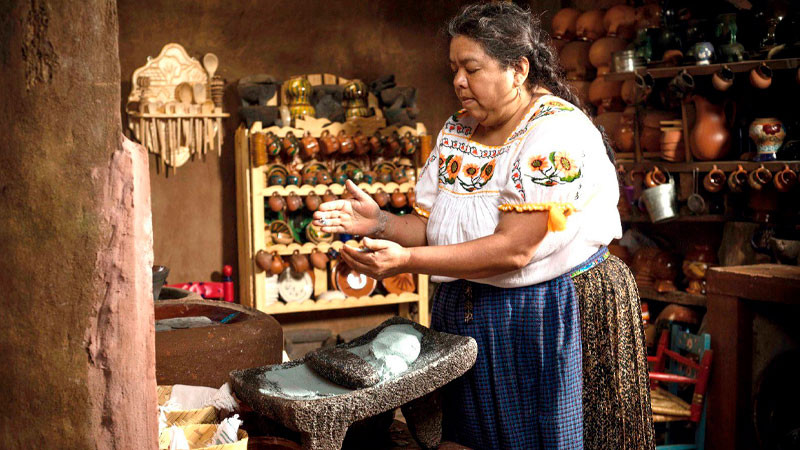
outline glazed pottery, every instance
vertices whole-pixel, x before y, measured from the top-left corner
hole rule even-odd
[[[414,154],[419,146],[420,140],[418,137],[414,136],[409,132],[406,132],[402,139],[402,150],[403,154],[409,156]]]
[[[287,196],[285,201],[288,211],[293,212],[299,210],[303,205],[303,200],[296,194],[292,194]]]
[[[383,279],[381,283],[388,293],[393,294],[401,294],[405,292],[414,292],[415,288],[414,276],[409,273],[402,273],[397,275]]]
[[[783,169],[775,174],[773,180],[776,189],[780,192],[787,192],[798,182],[798,177],[796,173],[790,169],[788,165],[784,165]]]
[[[696,110],[696,120],[690,135],[691,152],[695,159],[705,161],[724,159],[730,148],[731,136],[729,130],[735,114],[735,108],[730,117],[726,117],[724,105],[715,105],[699,95],[693,95],[689,99],[694,102]]]
[[[301,141],[302,148],[303,152],[303,156],[307,158],[312,158],[319,150],[319,145],[316,138],[314,138],[308,131]]]
[[[749,135],[756,145],[758,153],[755,158],[756,161],[768,161],[776,159],[776,153],[783,143],[786,133],[785,129],[781,121],[776,118],[757,118],[751,124],[749,128]]]
[[[758,191],[762,189],[769,184],[772,180],[773,176],[771,172],[762,165],[761,166],[751,171],[748,175],[748,183],[751,189]]]
[[[734,193],[739,193],[743,192],[748,182],[748,176],[745,170],[742,165],[738,165],[737,169],[732,172],[728,177],[727,181],[729,190]]]
[[[594,9],[583,13],[578,18],[576,22],[576,35],[578,39],[586,41],[593,41],[605,35],[606,30],[603,23],[604,15],[604,11],[600,9]]]
[[[394,208],[401,208],[407,205],[407,197],[402,193],[398,190],[395,190],[391,196],[391,203]]]
[[[697,42],[692,48],[692,53],[695,59],[697,65],[707,65],[711,63],[713,59],[714,55],[714,46],[709,42]]]
[[[654,166],[652,170],[648,171],[645,175],[644,179],[644,183],[647,188],[652,188],[663,184],[667,182],[667,176],[658,166]]]
[[[270,209],[274,212],[278,212],[284,209],[286,205],[284,198],[280,196],[276,191],[269,198],[268,202]]]
[[[340,262],[335,267],[331,275],[336,281],[337,288],[350,297],[360,297],[370,295],[374,290],[377,284],[377,280],[352,270],[347,264]]]
[[[605,67],[607,68],[611,65],[612,57],[612,53],[624,50],[629,45],[624,39],[617,37],[603,37],[593,42],[590,48],[589,54],[589,58],[592,65],[597,68]]]
[[[369,142],[368,137],[362,134],[360,130],[353,136],[354,146],[354,151],[355,155],[360,156],[367,154],[370,150]]]
[[[314,185],[318,184],[318,180],[316,172],[307,172],[303,174],[303,184]]]
[[[363,174],[363,182],[367,183],[368,184],[372,184],[377,181],[377,176],[375,172],[373,171],[364,171]]]
[[[389,200],[389,195],[385,192],[380,189],[372,195],[373,198],[378,205],[378,206],[382,208],[386,206],[388,204]]]
[[[305,198],[304,202],[307,209],[312,212],[317,210],[322,202],[321,198],[316,194],[312,192],[307,196]]]
[[[608,9],[604,15],[603,23],[608,36],[615,36],[627,40],[634,38],[635,33],[636,11],[633,7],[625,5],[617,5]]]
[[[706,191],[711,193],[715,193],[721,191],[725,185],[726,179],[725,173],[721,170],[715,165],[706,175],[703,180],[703,185]]]
[[[591,83],[589,91],[589,99],[591,103],[598,107],[598,113],[602,113],[610,111],[621,111],[624,107],[621,97],[622,81],[607,81],[605,77],[599,76]]]
[[[385,139],[380,133],[376,131],[373,135],[369,137],[370,150],[374,156],[380,156],[384,153],[384,148],[383,144]]]
[[[280,138],[276,135],[271,132],[267,132],[265,137],[266,141],[266,150],[269,156],[276,156],[280,154],[282,147],[282,143]]]
[[[289,110],[292,119],[305,116],[314,117],[316,113],[314,108],[310,103],[312,88],[310,83],[307,79],[298,77],[288,80],[284,85],[286,95],[289,105]],[[284,124],[286,127],[288,124]]]
[[[345,183],[348,178],[347,174],[343,172],[339,171],[335,172],[334,171],[333,179],[333,183],[338,184],[345,184]]]
[[[580,15],[580,11],[574,8],[561,8],[554,16],[552,20],[552,35],[554,39],[570,41],[576,37],[576,23]]]
[[[331,134],[328,130],[324,130],[321,134],[319,139],[321,151],[326,155],[331,155],[339,150],[340,146],[339,140]]]
[[[395,132],[390,135],[386,136],[384,141],[385,153],[391,156],[395,157],[400,155],[401,151],[401,145],[399,141],[399,135]]]
[[[316,174],[317,180],[319,184],[328,185],[332,184],[333,183],[333,179],[330,174],[327,170],[319,170]]]
[[[734,78],[734,72],[727,66],[723,66],[719,71],[715,72],[712,76],[712,84],[715,89],[721,91],[725,91],[729,89],[733,84]]]
[[[339,150],[341,154],[347,154],[353,151],[355,146],[352,137],[346,135],[345,131],[342,130],[338,133],[337,138],[340,146]]]
[[[309,263],[307,255],[300,254],[298,250],[295,250],[293,254],[289,258],[290,266],[295,273],[301,273],[305,272],[309,270]]]
[[[285,154],[288,158],[292,158],[296,155],[300,148],[300,143],[291,131],[286,134],[282,140],[282,147]]]
[[[574,41],[567,44],[561,51],[560,56],[560,60],[566,72],[566,76],[567,80],[591,80],[596,72],[589,59],[589,53],[592,43],[580,41]]]
[[[273,253],[272,260],[270,264],[270,271],[272,275],[280,275],[284,271],[285,267],[284,263],[281,257],[276,254],[278,253]]]
[[[369,92],[365,83],[360,80],[354,80],[344,85],[343,95],[345,106],[345,117],[348,119],[359,117],[366,117],[370,115],[370,111],[368,105],[368,98]]]
[[[405,168],[401,167],[400,167],[396,169],[395,170],[392,175],[392,180],[396,183],[401,184],[407,182],[409,178],[408,177]]]
[[[751,69],[750,74],[750,81],[752,86],[758,89],[766,89],[771,85],[772,81],[773,72],[771,68],[765,64],[763,64],[755,68]]]
[[[301,185],[301,181],[302,179],[300,175],[296,170],[292,170],[287,174],[286,179],[286,185],[292,185],[299,186]]]
[[[256,265],[260,268],[265,271],[269,271],[271,267],[272,257],[270,254],[263,250],[259,250],[256,255],[255,259]]]

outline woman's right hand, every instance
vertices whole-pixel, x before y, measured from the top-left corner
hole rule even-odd
[[[346,180],[345,188],[353,195],[353,199],[336,200],[331,202],[323,203],[313,215],[313,224],[320,227],[324,233],[344,233],[363,236],[372,236],[381,231],[382,225],[381,215],[385,214],[371,196],[358,187],[352,181]],[[384,218],[383,227],[386,227]]]

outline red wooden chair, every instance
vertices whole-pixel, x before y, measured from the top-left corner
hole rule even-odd
[[[223,300],[227,302],[234,302],[234,290],[232,276],[232,267],[226,264],[223,268],[223,281],[219,282],[190,282],[165,285],[169,287],[187,290],[198,294],[205,299]]]
[[[705,420],[705,400],[713,355],[710,345],[710,338],[708,334],[694,335],[680,330],[679,326],[673,324],[671,344],[667,349],[670,333],[665,330],[660,337],[656,355],[647,359],[654,365],[650,373],[651,387],[651,402],[654,422],[665,422],[688,421],[696,427],[694,444],[675,446],[676,445],[661,446],[657,449],[702,449],[704,442]],[[678,385],[694,385],[691,403],[685,401],[676,394]],[[672,385],[672,390],[664,389],[663,385]]]

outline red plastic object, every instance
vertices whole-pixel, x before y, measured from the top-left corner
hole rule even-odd
[[[234,289],[232,276],[233,270],[230,265],[223,266],[223,282],[190,282],[174,284],[167,284],[168,287],[183,289],[196,293],[205,299],[223,300],[232,303],[234,302]]]

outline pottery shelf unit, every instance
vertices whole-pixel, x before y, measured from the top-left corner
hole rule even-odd
[[[648,68],[646,67],[637,68],[633,71],[625,72],[612,72],[605,74],[605,78],[610,81],[620,81],[633,80],[637,74],[642,76],[648,74],[654,78],[670,78],[674,77],[685,70],[690,75],[695,76],[712,75],[724,67],[728,68],[735,73],[747,72],[762,65],[766,65],[773,70],[777,70],[796,69],[800,68],[800,58],[784,58],[786,59],[763,60],[751,60],[739,62],[734,62],[713,64]]]
[[[224,80],[215,74],[219,64],[216,55],[209,53],[204,56],[202,65],[197,59],[190,57],[181,44],[171,43],[164,46],[157,58],[149,58],[145,65],[135,70],[132,76],[132,89],[126,105],[129,127],[134,137],[151,153],[158,155],[160,169],[170,166],[173,171],[198,155],[204,157],[210,151],[221,155],[223,140],[222,120],[230,116],[222,110]]]
[[[667,303],[673,303],[687,306],[706,307],[706,295],[693,294],[681,291],[677,291],[661,293],[651,288],[640,287],[639,290],[640,297],[645,300],[649,300]]]
[[[239,217],[239,250],[241,302],[269,314],[282,314],[356,308],[384,305],[397,305],[400,316],[411,318],[411,306],[416,303],[419,323],[428,325],[428,275],[409,275],[413,282],[413,291],[395,293],[342,296],[328,300],[324,293],[337,289],[336,275],[338,262],[331,259],[324,270],[311,265],[309,271],[313,273],[313,293],[309,299],[302,301],[286,302],[282,300],[268,301],[268,276],[276,277],[263,269],[255,262],[260,251],[274,256],[291,258],[297,255],[327,254],[331,250],[339,251],[344,245],[359,247],[360,243],[354,240],[343,241],[294,243],[283,244],[274,242],[271,238],[270,224],[265,221],[265,208],[269,210],[269,200],[276,196],[285,200],[292,196],[300,197],[305,204],[309,196],[341,195],[346,192],[345,185],[336,182],[329,184],[304,184],[302,179],[299,185],[270,185],[269,171],[280,158],[273,155],[269,163],[259,166],[251,150],[253,134],[270,132],[283,140],[289,133],[299,138],[310,136],[318,139],[328,135],[335,136],[342,132],[352,135],[359,133],[369,136],[377,134],[386,136],[411,134],[415,137],[424,137],[422,147],[429,146],[430,141],[422,124],[415,128],[394,126],[386,127],[383,118],[352,118],[343,123],[305,117],[295,119],[292,127],[271,127],[263,129],[258,121],[249,129],[241,125],[235,134],[238,210],[247,212]],[[356,183],[369,194],[379,193],[411,195],[419,166],[419,152],[406,159],[413,164],[413,177],[405,182],[390,182]],[[312,158],[304,164],[316,164]]]

